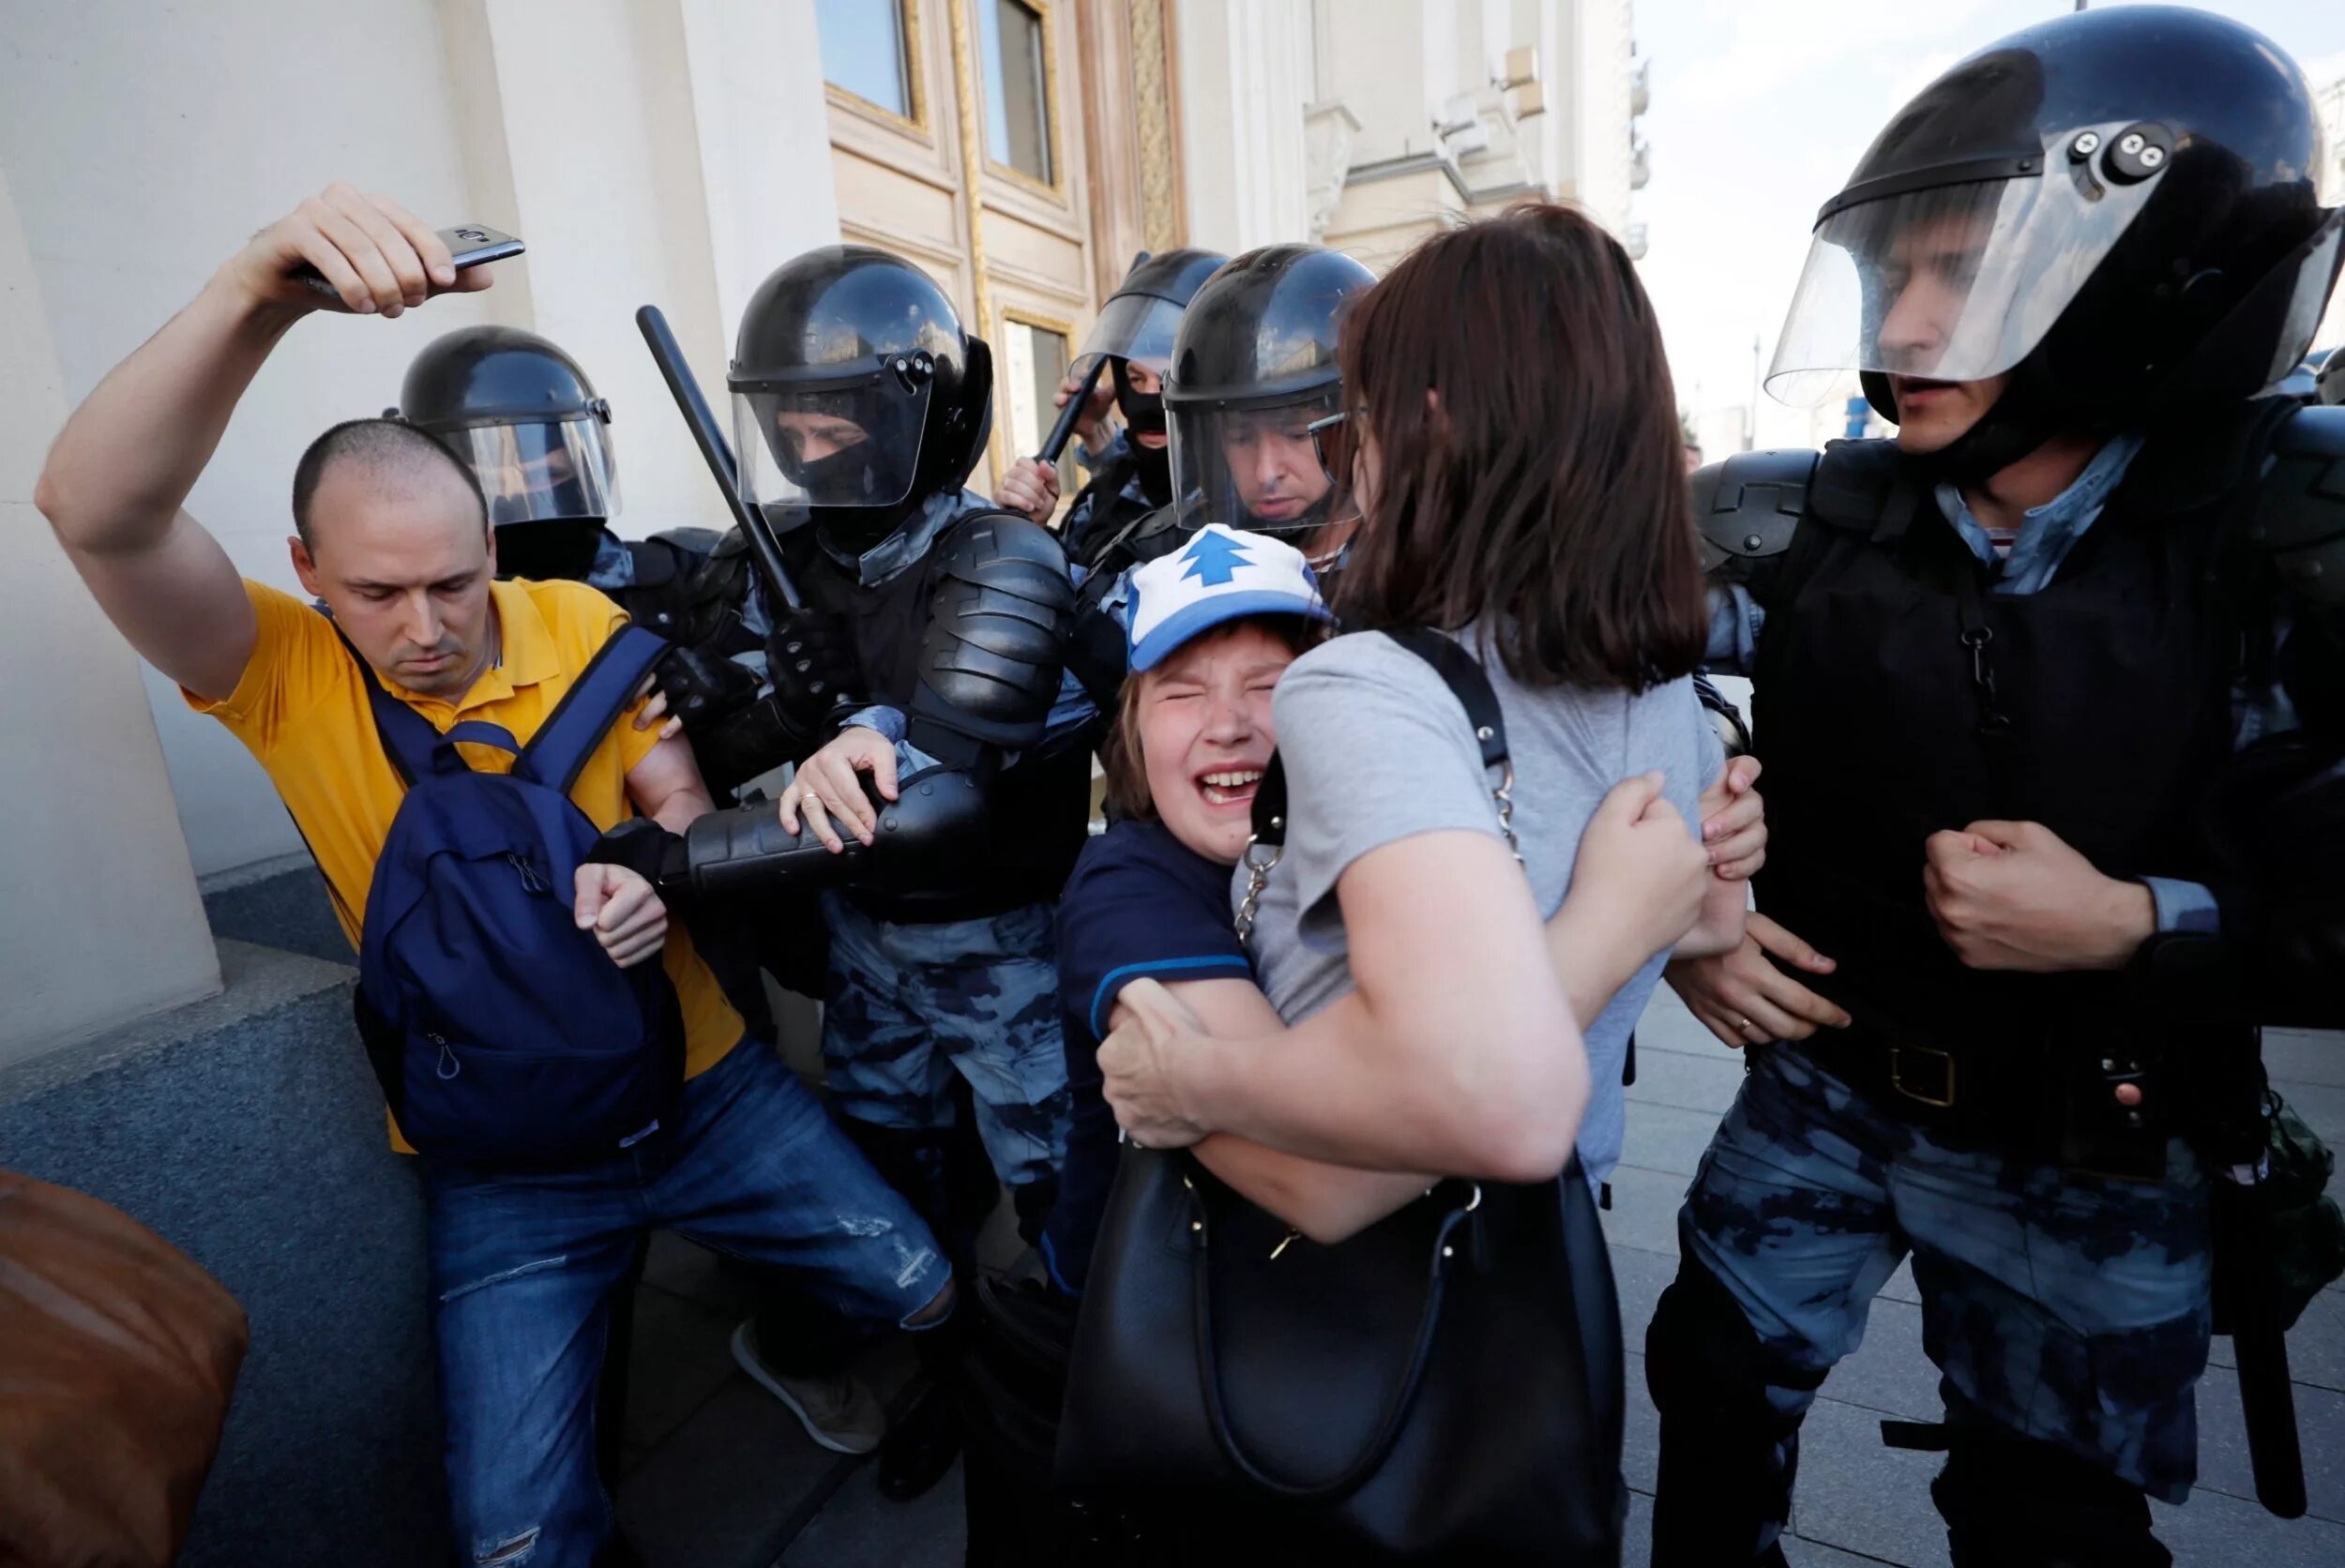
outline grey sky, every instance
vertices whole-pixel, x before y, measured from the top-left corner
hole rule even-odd
[[[1652,146],[1652,180],[1635,199],[1631,217],[1647,224],[1649,251],[1640,269],[1665,327],[1680,404],[1698,409],[1749,400],[1754,334],[1769,356],[1806,252],[1814,211],[1840,185],[1873,135],[1909,97],[1962,56],[2005,34],[2073,8],[2070,0],[1634,0],[1637,48],[1651,60],[1652,106],[1642,126]],[[2210,0],[2202,8],[2255,26],[2294,57],[2317,88],[2345,76],[2345,0]],[[1760,438],[1768,442],[1771,400],[1763,395]]]

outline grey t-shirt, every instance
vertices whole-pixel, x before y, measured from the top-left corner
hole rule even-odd
[[[1354,988],[1336,882],[1352,862],[1381,846],[1430,831],[1460,830],[1500,837],[1492,787],[1462,708],[1433,667],[1384,636],[1364,633],[1342,636],[1300,657],[1280,679],[1273,713],[1289,787],[1287,843],[1262,896],[1250,947],[1260,985],[1282,1018],[1292,1024],[1310,1017]],[[1633,697],[1622,690],[1522,686],[1491,656],[1481,660],[1499,701],[1515,773],[1513,822],[1538,912],[1551,917],[1565,898],[1581,832],[1606,792],[1625,777],[1652,769],[1666,775],[1665,795],[1697,832],[1697,798],[1723,763],[1721,746],[1687,678]],[[1628,1037],[1657,982],[1666,956],[1656,955],[1584,1030],[1593,1094],[1579,1135],[1578,1151],[1591,1183],[1606,1181],[1620,1159],[1625,1118],[1621,1079]],[[1248,875],[1241,865],[1233,884],[1233,903],[1243,900]]]

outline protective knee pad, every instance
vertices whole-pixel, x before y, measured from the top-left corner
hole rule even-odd
[[[1661,1417],[1659,1470],[1655,1503],[1653,1568],[1725,1568],[1781,1562],[1776,1540],[1787,1518],[1797,1459],[1798,1417],[1782,1414],[1767,1396],[1770,1386],[1814,1389],[1823,1375],[1790,1366],[1762,1345],[1735,1301],[1704,1267],[1687,1256],[1657,1306],[1646,1338],[1647,1385]]]
[[[2173,1558],[2151,1534],[2151,1514],[2142,1490],[2098,1466],[2049,1444],[1959,1421],[1948,1429],[1948,1460],[1931,1486],[1932,1498],[1947,1525],[1950,1555],[1958,1568],[2169,1568]]]

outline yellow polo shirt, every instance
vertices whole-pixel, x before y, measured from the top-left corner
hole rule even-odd
[[[248,579],[245,585],[259,622],[256,644],[233,695],[217,703],[182,691],[190,707],[217,717],[250,750],[270,777],[321,867],[345,934],[356,947],[376,860],[405,792],[376,734],[363,681],[381,678],[360,668],[324,615],[290,595]],[[445,732],[461,719],[501,726],[524,745],[626,615],[612,600],[582,583],[515,581],[491,586],[502,631],[502,658],[454,705],[383,681],[383,686]],[[724,1058],[746,1029],[679,922],[672,922],[662,961],[677,990],[686,1030],[686,1073],[694,1077]],[[570,792],[571,800],[603,831],[635,813],[626,795],[625,775],[657,746],[657,730],[638,731],[623,716],[605,736]],[[512,756],[494,747],[461,745],[467,761],[482,771],[510,771]],[[411,1152],[392,1124],[394,1146]]]

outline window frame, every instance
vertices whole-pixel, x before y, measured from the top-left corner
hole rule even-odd
[[[921,0],[896,0],[902,50],[901,61],[910,114],[901,114],[824,77],[827,103],[874,120],[883,126],[915,134],[924,140],[931,138],[929,98],[926,88],[919,11]]]
[[[988,135],[981,138],[987,172],[1064,204],[1068,190],[1058,53],[1056,6],[1053,0],[1013,0],[1036,14],[1041,28],[1043,110],[1046,151],[1052,177],[1047,182],[996,158]],[[976,25],[978,19],[973,16],[973,84],[978,93],[981,107],[990,107],[991,83],[987,80],[982,43],[982,28]],[[971,6],[998,4],[998,0],[947,0]]]
[[[1053,317],[1041,308],[1002,301],[994,308],[994,333],[990,342],[1002,346],[996,356],[997,396],[999,373],[1006,369],[1008,328],[1013,324],[1059,336],[1067,346],[1067,364],[1061,366],[1061,378],[1082,348],[1073,319]],[[1074,453],[1077,443],[1072,442],[1057,461],[1062,491],[1051,523],[1056,528],[1082,485],[1069,482],[1081,475]],[[1046,399],[1037,408],[1037,443],[1049,434],[1058,411],[1049,406]],[[1017,440],[1006,406],[999,405],[1001,415],[994,423],[1006,450]],[[1034,454],[1011,450],[1006,462]]]

